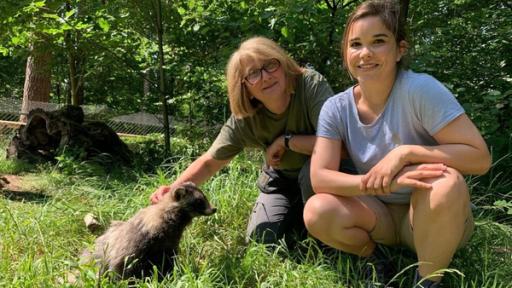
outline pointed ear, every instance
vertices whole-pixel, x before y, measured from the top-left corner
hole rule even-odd
[[[186,188],[182,186],[179,186],[174,192],[174,197],[175,201],[179,201],[184,198],[187,193]]]

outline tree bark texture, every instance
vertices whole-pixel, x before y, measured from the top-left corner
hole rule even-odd
[[[27,60],[25,75],[25,80],[23,94],[23,99],[20,120],[22,122],[26,122],[27,116],[31,109],[31,101],[45,102],[49,102],[51,87],[51,61],[52,55],[50,51],[40,44],[35,44],[32,46],[32,50]]]

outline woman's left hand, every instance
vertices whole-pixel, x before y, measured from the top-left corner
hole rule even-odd
[[[373,195],[383,195],[391,193],[391,184],[393,179],[406,164],[403,159],[404,159],[402,150],[399,145],[398,147],[392,150],[371,169],[367,174],[362,177],[360,185],[361,190]]]
[[[266,158],[266,163],[270,166],[274,168],[278,168],[279,167],[282,156],[286,150],[286,148],[284,144],[284,137],[282,136],[278,136],[271,145],[267,147],[265,156]]]

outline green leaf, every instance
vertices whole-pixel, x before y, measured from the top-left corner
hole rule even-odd
[[[108,32],[110,29],[110,25],[107,20],[106,20],[103,18],[99,18],[98,20],[98,24],[103,31],[104,32]]]
[[[73,27],[66,23],[64,23],[60,28],[64,31],[73,30]]]
[[[42,31],[48,34],[52,35],[56,35],[62,33],[63,30],[54,28],[50,28],[48,29],[43,29]]]
[[[40,8],[45,6],[45,2],[47,1],[44,0],[42,1],[37,1],[32,3],[33,6],[36,7]]]
[[[7,56],[9,52],[10,51],[6,48],[2,46],[0,46],[0,54],[4,56]]]
[[[85,30],[89,28],[90,28],[90,24],[85,23],[81,22],[77,23],[74,27],[75,29],[80,30]]]
[[[282,27],[280,31],[282,35],[286,38],[288,38],[288,29],[285,25],[285,27]]]
[[[498,207],[497,208],[506,210],[508,215],[512,215],[512,202],[508,202],[504,200],[499,200],[494,202],[494,206]]]
[[[27,6],[22,9],[25,12],[30,13],[34,13],[38,11],[46,5],[45,1],[36,1],[38,2],[33,2],[31,3]]]
[[[59,20],[61,18],[58,15],[54,14],[44,13],[42,16],[45,18],[47,18]]]
[[[69,19],[70,17],[76,13],[76,9],[72,9],[72,10],[66,12],[65,15],[65,19]]]
[[[22,39],[20,37],[16,36],[15,36],[10,39],[12,44],[17,45],[21,43],[22,41]]]
[[[491,90],[487,93],[491,96],[497,97],[501,95],[501,92],[497,90]]]

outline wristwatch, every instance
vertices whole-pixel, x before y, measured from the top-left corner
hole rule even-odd
[[[284,135],[284,143],[285,147],[289,150],[291,150],[289,144],[289,142],[294,135],[289,132],[286,132]]]

